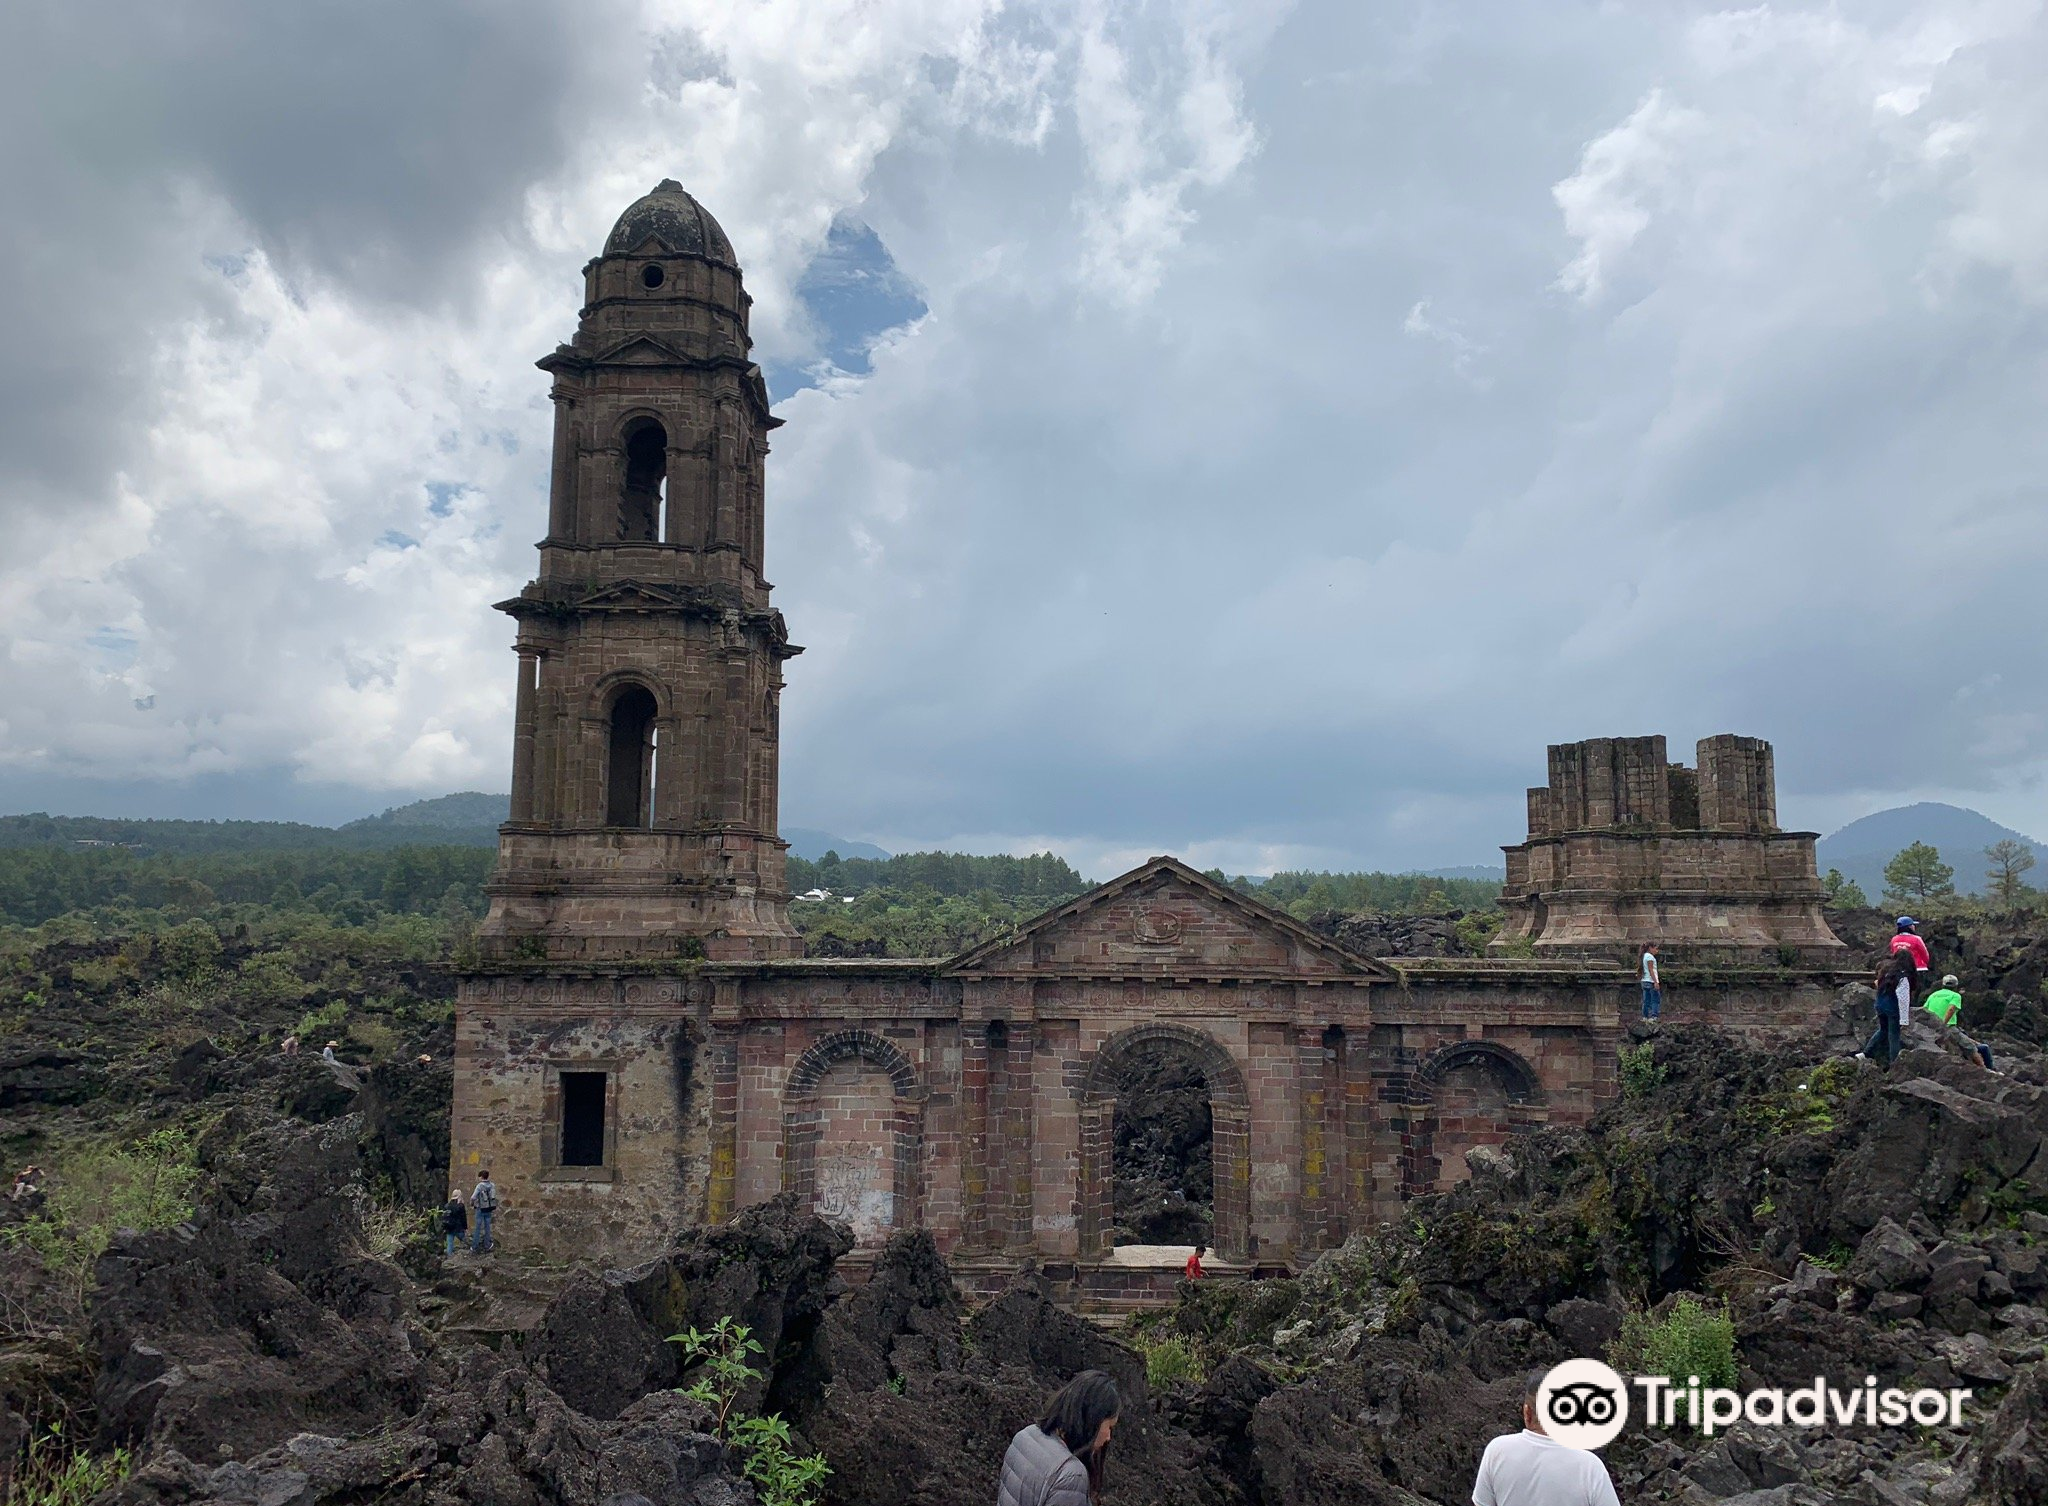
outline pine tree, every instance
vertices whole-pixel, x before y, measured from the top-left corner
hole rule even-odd
[[[1930,899],[1954,895],[1953,868],[1941,861],[1938,850],[1929,844],[1915,842],[1897,854],[1884,868],[1886,901],[1899,905],[1925,905]]]

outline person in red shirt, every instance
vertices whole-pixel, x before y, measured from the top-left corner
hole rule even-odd
[[[1204,1274],[1201,1257],[1207,1246],[1197,1243],[1185,1264],[1186,1279],[1192,1282],[1201,1279]]]
[[[1894,953],[1904,952],[1910,957],[1916,974],[1926,974],[1930,969],[1930,953],[1924,940],[1917,932],[1917,921],[1909,916],[1900,916],[1897,921],[1897,930],[1890,943],[1890,950]],[[1916,982],[1925,981],[1916,978]]]

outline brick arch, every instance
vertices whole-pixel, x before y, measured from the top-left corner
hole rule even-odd
[[[1448,1073],[1458,1067],[1484,1061],[1500,1073],[1511,1103],[1541,1106],[1545,1101],[1544,1090],[1534,1070],[1524,1058],[1511,1049],[1498,1043],[1481,1040],[1461,1040],[1438,1049],[1418,1068],[1417,1079],[1432,1089],[1440,1085]]]
[[[1088,1064],[1076,1092],[1079,1103],[1079,1160],[1077,1202],[1079,1246],[1083,1258],[1099,1258],[1107,1254],[1113,1217],[1113,1126],[1119,1068],[1149,1047],[1166,1046],[1191,1052],[1202,1067],[1210,1096],[1215,1194],[1212,1237],[1218,1254],[1228,1261],[1250,1258],[1250,1095],[1241,1066],[1222,1044],[1206,1032],[1171,1023],[1153,1022],[1120,1032],[1102,1044]]]
[[[928,1095],[909,1059],[892,1042],[863,1029],[847,1029],[830,1035],[808,1047],[791,1070],[784,1087],[782,1124],[783,1146],[782,1184],[785,1191],[795,1193],[806,1207],[815,1206],[817,1195],[817,1152],[826,1121],[827,1106],[819,1101],[818,1090],[832,1067],[854,1060],[878,1067],[889,1076],[894,1105],[890,1126],[891,1229],[917,1227],[922,1209],[923,1111]]]
[[[1422,1062],[1410,1079],[1409,1114],[1403,1139],[1402,1196],[1416,1197],[1440,1190],[1462,1177],[1446,1164],[1472,1146],[1535,1128],[1547,1120],[1547,1095],[1536,1072],[1522,1055],[1496,1042],[1461,1039],[1441,1047]],[[1484,1066],[1493,1076],[1506,1103],[1494,1123],[1478,1131],[1470,1124],[1446,1123],[1446,1090],[1451,1073],[1469,1066]]]
[[[673,716],[672,695],[662,676],[637,666],[628,666],[609,671],[593,682],[588,692],[583,713],[586,719],[601,722],[608,718],[611,707],[618,695],[630,688],[644,689],[654,697],[659,717],[666,721]]]

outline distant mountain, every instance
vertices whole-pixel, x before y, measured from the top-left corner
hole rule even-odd
[[[497,846],[499,825],[508,818],[509,795],[467,791],[415,802],[350,822],[338,828],[345,842],[352,839],[379,846],[394,842]]]
[[[820,830],[800,828],[782,828],[780,836],[791,845],[792,854],[800,858],[814,862],[822,859],[828,851],[836,851],[842,859],[861,858],[880,861],[888,859],[893,855],[875,844],[843,838]]]
[[[2037,887],[2048,881],[2048,847],[1975,811],[1937,802],[1925,802],[1885,810],[1857,819],[1817,843],[1818,867],[1823,874],[1833,867],[1858,884],[1874,904],[1884,888],[1883,868],[1900,851],[1918,840],[1937,848],[1943,861],[1954,868],[1958,892],[1982,893],[1985,881],[1984,849],[2002,840],[2019,840],[2033,849],[2039,866],[2027,876]]]

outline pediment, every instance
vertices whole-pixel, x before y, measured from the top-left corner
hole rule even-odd
[[[678,352],[664,342],[650,335],[637,334],[600,353],[593,358],[593,364],[614,365],[668,365],[689,364],[689,358]]]
[[[1292,919],[1170,858],[1159,858],[1027,923],[1016,932],[964,954],[949,966],[950,972],[982,975],[1232,977],[1394,981],[1394,974],[1380,964],[1351,953]]]
[[[573,603],[574,610],[591,611],[671,610],[693,606],[693,600],[683,592],[639,581],[622,581],[584,596]]]

